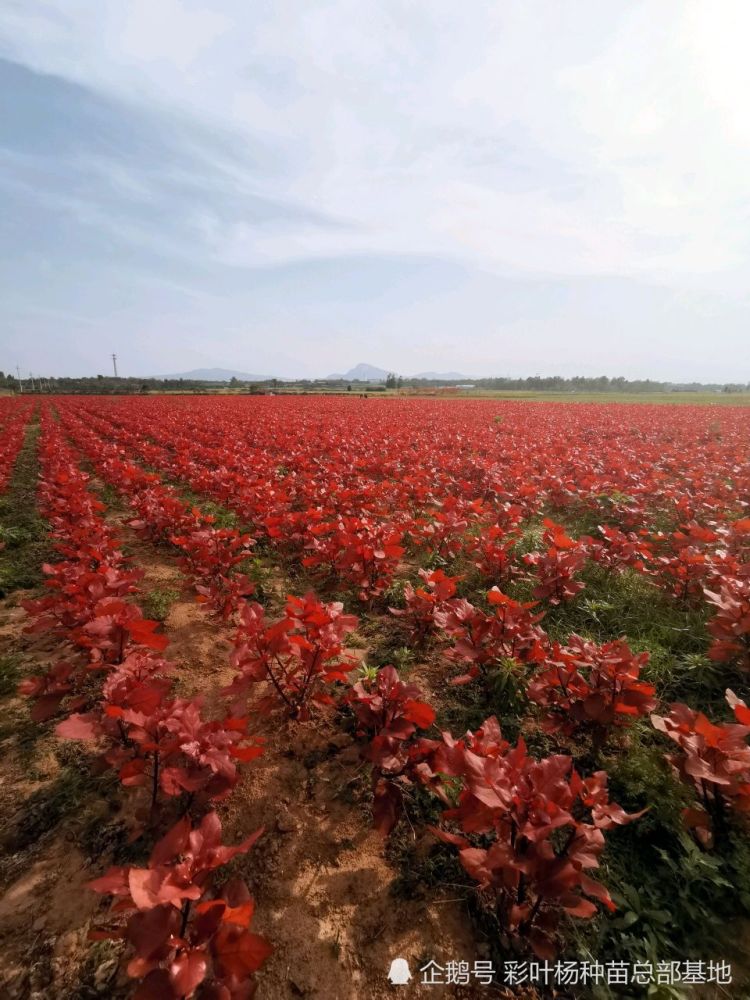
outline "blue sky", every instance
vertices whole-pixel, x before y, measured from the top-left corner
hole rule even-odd
[[[365,361],[402,372],[453,369],[470,374],[602,374],[686,380],[750,381],[750,195],[746,166],[750,144],[749,69],[745,48],[750,12],[744,3],[525,0],[457,5],[447,0],[333,0],[327,3],[151,0],[6,1],[0,25],[0,297],[0,368],[47,375],[107,372],[109,354],[117,350],[121,373],[135,375],[220,366],[267,374],[320,376]]]

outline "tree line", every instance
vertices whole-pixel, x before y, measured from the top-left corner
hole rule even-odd
[[[67,377],[26,377],[19,380],[16,376],[0,371],[0,391],[32,393],[91,394],[142,394],[165,392],[206,393],[229,389],[249,393],[312,391],[322,388],[344,391],[372,391],[437,388],[469,384],[459,380],[430,380],[410,378],[390,373],[381,382],[363,382],[347,380],[314,380],[306,379],[284,382],[274,379],[261,382],[242,381],[234,378],[228,381],[214,382],[192,380],[105,376]],[[470,385],[478,389],[502,391],[581,393],[640,393],[692,391],[750,392],[750,383],[678,383],[650,380],[629,380],[621,376],[613,378],[602,376],[594,377],[530,376],[525,378],[503,377],[471,378]]]

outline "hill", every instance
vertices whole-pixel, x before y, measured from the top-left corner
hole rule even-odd
[[[258,382],[271,380],[274,376],[249,373],[221,368],[210,368],[208,369],[197,369],[181,373],[151,376],[163,380],[181,379],[188,381],[227,382],[234,378],[240,381]]]
[[[327,380],[344,380],[353,381],[384,382],[391,370],[383,369],[367,363],[359,363],[345,373],[335,373],[327,376]],[[441,373],[435,372],[423,372],[407,376],[403,376],[403,373],[396,372],[394,373],[403,377],[410,378],[441,381],[462,380],[466,381],[468,377],[460,373],[454,372]]]

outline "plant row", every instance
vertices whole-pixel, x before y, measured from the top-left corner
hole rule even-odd
[[[524,672],[520,679],[525,697],[540,708],[543,728],[569,736],[584,728],[599,747],[611,731],[656,709],[655,689],[639,677],[648,654],[633,654],[623,640],[597,645],[572,634],[565,645],[551,642],[539,623],[543,616],[536,603],[543,600],[552,606],[572,599],[584,588],[579,573],[588,558],[615,573],[630,568],[660,580],[676,598],[687,599],[700,588],[716,611],[708,626],[714,638],[708,654],[715,660],[750,667],[750,518],[729,519],[710,530],[693,523],[670,535],[671,556],[659,555],[645,534],[602,525],[600,541],[586,535],[575,539],[553,520],[545,519],[540,549],[516,558],[522,508],[508,503],[500,516],[504,523],[470,536],[468,555],[482,575],[511,585],[523,572],[523,565],[533,568],[533,602],[517,602],[495,587],[488,593],[489,613],[456,596],[456,578],[441,571],[421,571],[427,586],[405,585],[405,609],[390,609],[408,621],[411,643],[419,645],[433,629],[449,641],[448,658],[466,665],[466,672],[453,678],[453,683],[467,683],[503,661]],[[683,776],[694,772],[699,775],[697,804],[685,812],[686,819],[705,844],[710,842],[715,827],[731,808],[741,812],[748,808],[749,759],[744,734],[729,722],[714,725],[710,735],[691,740],[691,735],[711,725],[703,714],[681,703],[672,707],[667,722],[654,715],[655,725],[678,742],[691,761],[687,771],[674,764]],[[164,462],[165,449],[141,444],[152,463]],[[447,556],[459,536],[445,533],[440,541]],[[733,782],[720,781],[728,754],[732,761]],[[730,691],[728,697],[736,715],[742,705]],[[386,542],[377,554],[389,558]]]
[[[251,555],[253,540],[250,536],[235,529],[216,526],[214,517],[181,500],[174,488],[161,482],[160,477],[127,459],[124,451],[105,441],[82,423],[67,414],[62,424],[104,482],[112,487],[127,500],[135,516],[128,524],[144,537],[152,541],[169,544],[179,551],[181,569],[194,584],[199,600],[226,621],[245,598],[254,592],[254,583],[237,568]]]
[[[426,428],[405,422],[410,408],[351,410],[347,402],[325,400],[315,410],[262,400],[264,420],[248,424],[238,403],[201,403],[199,417],[177,402],[60,404],[61,423],[103,477],[131,498],[140,530],[180,545],[169,509],[176,492],[128,458],[135,458],[235,510],[256,537],[325,580],[344,581],[368,604],[381,597],[414,558],[445,568],[422,571],[422,585],[405,585],[403,607],[395,608],[416,647],[437,636],[448,663],[459,664],[454,684],[482,683],[497,669],[509,671],[542,730],[569,739],[589,736],[596,751],[635,719],[650,716],[655,727],[675,744],[671,762],[690,799],[684,820],[705,848],[725,833],[750,806],[750,711],[737,695],[726,693],[735,722],[716,722],[680,703],[659,714],[655,689],[640,676],[647,658],[620,640],[598,644],[573,634],[557,643],[542,629],[543,611],[575,600],[584,588],[583,569],[593,561],[614,574],[626,569],[642,574],[679,602],[709,606],[712,659],[742,669],[750,666],[748,464],[742,449],[748,431],[734,414],[702,422],[702,414],[655,416],[648,407],[621,410],[634,425],[625,428],[598,410],[532,413],[525,426],[478,425],[479,407],[450,408],[458,426],[448,425],[447,408],[427,412]],[[612,906],[608,891],[595,877],[608,830],[636,818],[609,801],[605,772],[580,773],[568,752],[535,759],[522,740],[511,746],[493,717],[460,739],[434,731],[435,712],[415,686],[402,683],[392,666],[354,674],[344,637],[357,626],[339,603],[290,596],[281,619],[270,621],[242,584],[231,592],[236,552],[216,546],[213,575],[221,581],[211,603],[239,625],[232,660],[238,674],[227,692],[231,718],[244,718],[251,696],[254,711],[283,711],[292,721],[331,711],[354,719],[364,758],[371,764],[374,821],[383,834],[391,831],[419,787],[446,805],[435,835],[454,846],[510,945],[528,944],[543,958],[557,951],[564,914],[585,918]],[[456,563],[492,587],[481,602],[457,597],[458,574],[444,571]],[[107,724],[84,711],[70,723],[81,737],[108,740]],[[551,509],[587,527],[576,537],[543,513]],[[521,584],[535,600],[516,600],[506,592]],[[153,786],[155,770],[149,759],[143,773]]]
[[[637,471],[608,467],[605,456],[597,456],[598,475],[575,464],[576,480],[546,472],[544,478],[518,468],[518,458],[503,465],[477,461],[451,478],[434,475],[428,485],[418,474],[421,456],[413,442],[410,451],[416,467],[405,476],[384,461],[378,471],[360,457],[350,468],[340,469],[342,445],[323,455],[309,444],[304,451],[285,453],[282,466],[254,443],[248,447],[217,440],[213,428],[168,418],[145,429],[136,409],[87,403],[86,418],[100,435],[100,450],[110,438],[149,465],[237,512],[254,534],[312,572],[351,587],[367,602],[383,594],[403,570],[405,557],[445,566],[457,560],[472,567],[480,582],[501,586],[528,580],[536,597],[557,604],[575,597],[585,586],[580,573],[591,562],[615,570],[631,568],[683,603],[707,607],[713,639],[709,654],[712,659],[750,664],[750,517],[746,516],[750,491],[750,462],[738,460],[735,441],[728,455],[715,456],[732,463],[724,477],[699,465],[689,482],[675,465],[676,455],[647,470],[640,458]],[[548,507],[593,525],[595,532],[574,537],[549,518],[540,523]],[[540,524],[533,551],[527,551],[529,524]],[[706,449],[712,455],[716,443],[708,434]]]
[[[533,759],[522,741],[511,747],[491,717],[478,732],[456,741],[446,732],[431,740],[422,735],[434,725],[435,713],[416,686],[403,683],[392,666],[357,673],[343,642],[358,624],[337,602],[324,604],[311,595],[289,598],[282,617],[270,622],[259,603],[241,602],[232,661],[237,676],[224,693],[232,708],[221,722],[203,721],[200,701],[170,697],[170,665],[160,657],[165,642],[127,597],[137,591],[137,572],[124,569],[117,543],[57,427],[46,414],[43,418],[41,503],[64,559],[48,568],[51,596],[28,604],[33,629],[50,629],[83,654],[82,663],[24,682],[23,691],[36,699],[35,714],[48,717],[63,708],[75,711],[55,728],[61,737],[95,742],[103,764],[115,770],[124,785],[148,792],[137,814],[140,823],[153,825],[165,802],[176,800],[184,814],[155,847],[147,868],[119,867],[92,883],[92,888],[120,899],[116,911],[130,916],[98,931],[100,935],[124,937],[134,953],[127,971],[142,980],[138,996],[218,996],[221,988],[236,996],[269,951],[264,942],[247,929],[253,905],[234,881],[218,898],[210,892],[210,872],[253,844],[258,831],[236,848],[221,847],[219,819],[212,810],[193,828],[189,816],[226,796],[236,784],[236,760],[250,760],[261,751],[257,741],[246,738],[249,692],[260,684],[261,698],[251,700],[255,712],[281,711],[295,721],[332,708],[353,715],[364,758],[371,765],[374,823],[386,835],[400,819],[409,790],[419,783],[447,806],[435,836],[457,847],[461,863],[485,896],[490,893],[503,935],[545,957],[557,953],[562,915],[586,918],[596,913],[596,901],[613,909],[609,892],[594,877],[608,828],[636,819],[609,801],[604,771],[581,778],[569,754]],[[103,673],[101,689],[94,694],[86,677]]]
[[[104,506],[89,489],[89,478],[80,469],[47,407],[41,417],[39,504],[60,558],[44,567],[47,595],[23,603],[31,619],[28,632],[53,635],[62,656],[42,674],[24,679],[18,690],[33,701],[32,718],[40,722],[70,713],[55,726],[58,737],[95,742],[97,753],[92,768],[115,774],[124,788],[138,790],[133,838],[157,832],[166,823],[169,831],[155,843],[147,867],[117,867],[90,884],[90,889],[117,898],[109,925],[92,932],[92,937],[123,939],[131,948],[127,974],[140,982],[134,995],[142,1000],[199,996],[219,1000],[250,996],[255,989],[254,975],[271,952],[267,940],[249,930],[254,906],[243,880],[231,879],[219,893],[212,890],[212,874],[238,854],[247,852],[263,831],[259,830],[233,848],[222,844],[221,823],[213,805],[227,797],[238,781],[237,763],[255,759],[263,750],[259,741],[247,735],[247,719],[229,715],[219,721],[205,718],[202,700],[177,698],[172,691],[173,663],[161,658],[168,641],[134,602],[142,572],[127,565],[117,538],[103,517]]]
[[[637,717],[650,716],[655,727],[676,742],[681,751],[669,758],[678,776],[694,788],[696,800],[684,813],[687,824],[704,844],[710,844],[715,830],[725,834],[728,814],[750,812],[750,747],[748,743],[750,712],[733,691],[727,689],[726,698],[737,722],[714,724],[703,714],[682,703],[672,704],[666,718],[653,713],[658,706],[655,685],[645,682],[640,673],[650,657],[647,652],[634,653],[623,639],[597,644],[572,633],[564,644],[551,640],[540,624],[544,617],[536,601],[518,602],[495,587],[487,593],[488,612],[455,595],[458,578],[440,571],[422,571],[423,587],[405,587],[405,608],[390,609],[409,629],[412,642],[421,646],[432,633],[444,640],[444,656],[463,670],[452,678],[453,685],[487,682],[498,668],[509,672],[523,700],[536,707],[542,730],[567,737],[586,735],[598,752],[616,730],[628,727]]]
[[[0,399],[0,494],[6,490],[10,481],[14,468],[25,439],[26,428],[32,413],[32,404],[25,401],[20,405],[11,405],[9,401]]]

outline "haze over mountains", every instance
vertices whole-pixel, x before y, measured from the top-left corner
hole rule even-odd
[[[343,373],[335,373],[325,377],[329,379],[342,379],[356,381],[384,381],[391,372],[397,375],[404,375],[404,373],[380,368],[366,363],[360,363]],[[421,372],[404,377],[413,378],[441,380],[452,379],[467,379],[465,375],[455,372],[438,373],[434,372]]]
[[[239,381],[259,382],[277,378],[281,381],[297,381],[287,376],[251,373],[221,368],[208,368],[206,369],[196,369],[181,373],[150,376],[161,379],[183,379],[187,381],[203,381],[216,382],[229,381],[233,378]],[[339,380],[376,382],[385,381],[391,370],[380,368],[367,363],[359,363],[344,373],[334,373],[320,378],[327,380]],[[404,377],[431,380],[467,380],[468,376],[455,372],[421,372]],[[394,372],[394,374],[403,375],[403,373]]]
[[[239,381],[266,381],[276,376],[256,374],[221,368],[206,368],[171,374],[165,374],[153,375],[148,377],[164,380],[172,380],[183,379],[187,381],[206,381],[213,382],[230,381],[233,377]]]

